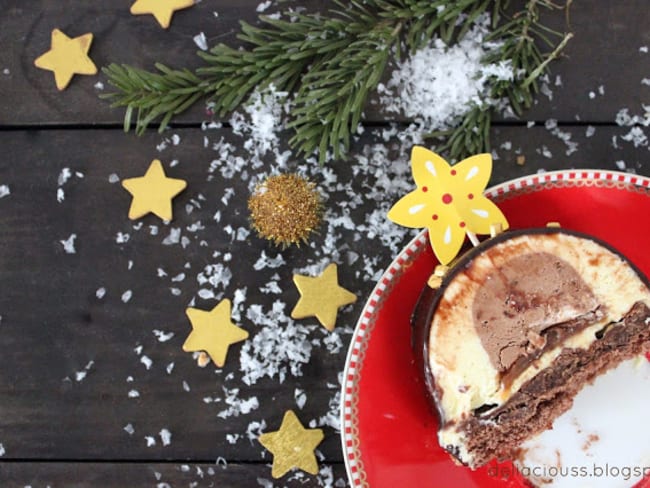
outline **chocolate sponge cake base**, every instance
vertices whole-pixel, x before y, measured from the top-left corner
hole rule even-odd
[[[545,369],[526,383],[502,406],[490,410],[489,406],[484,406],[474,411],[473,415],[456,428],[465,432],[467,449],[479,465],[486,463],[495,458],[499,460],[515,458],[520,444],[525,440],[551,427],[554,420],[572,406],[573,399],[585,384],[589,384],[599,375],[627,360],[637,356],[650,349],[650,308],[642,302],[637,302],[630,311],[619,323],[610,324],[596,335],[600,338],[587,349],[564,349],[551,367]],[[448,450],[453,453],[453,447],[448,445]]]

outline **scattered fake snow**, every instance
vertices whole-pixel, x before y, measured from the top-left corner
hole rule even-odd
[[[166,342],[174,337],[174,333],[172,332],[166,332],[159,330],[154,329],[156,330],[153,330],[153,334],[155,335],[159,342]]]
[[[261,305],[254,304],[250,305],[246,313],[246,318],[261,327],[252,338],[248,339],[242,347],[240,357],[240,369],[243,374],[242,381],[248,385],[255,384],[261,377],[278,378],[279,383],[283,383],[287,375],[302,376],[302,366],[310,360],[312,347],[308,337],[311,328],[296,323],[285,314],[286,303],[276,300],[269,311],[264,311]]]
[[[240,112],[234,112],[229,121],[234,134],[245,136],[244,149],[249,150],[257,161],[269,151],[274,151],[277,157],[281,156],[277,153],[279,140],[276,132],[283,128],[282,116],[286,109],[285,104],[288,93],[276,91],[276,87],[272,84],[262,91],[254,90],[244,108],[245,115]]]
[[[257,12],[263,12],[270,7],[270,6],[272,2],[271,0],[267,0],[265,1],[264,1],[259,4],[258,5],[256,9]]]
[[[261,256],[253,266],[254,269],[258,271],[267,268],[278,268],[286,263],[282,255],[278,253],[274,258],[266,255],[266,251],[262,250]]]
[[[491,99],[489,95],[493,83],[500,80],[513,80],[515,75],[509,63],[484,64],[480,61],[490,52],[498,48],[498,44],[486,42],[485,38],[489,31],[490,20],[488,15],[481,15],[474,26],[460,42],[452,46],[448,46],[439,38],[434,39],[428,47],[421,49],[397,66],[387,84],[377,86],[382,106],[387,112],[401,114],[416,120],[416,131],[428,132],[447,129],[456,125],[467,112],[475,107],[502,106],[504,101]]]
[[[262,419],[261,421],[254,421],[250,422],[246,430],[246,435],[251,444],[257,441],[257,440],[262,433],[266,431],[267,427],[266,421]]]
[[[6,197],[6,196],[10,195],[10,189],[8,185],[0,185],[0,198]]]
[[[206,397],[220,419],[249,414],[263,416],[268,399],[251,395],[247,387],[261,381],[282,384],[289,375],[301,376],[314,348],[324,349],[342,364],[355,316],[341,310],[336,331],[328,333],[313,320],[294,321],[287,315],[294,303],[285,303],[283,293],[293,290],[290,276],[296,266],[302,274],[316,274],[332,261],[350,267],[356,280],[366,286],[375,282],[389,263],[382,255],[395,255],[416,231],[397,226],[386,219],[386,212],[397,199],[414,188],[408,158],[411,140],[402,136],[411,133],[415,137],[424,125],[403,131],[393,127],[378,132],[383,138],[383,142],[355,149],[346,168],[320,167],[312,159],[296,162],[277,134],[283,128],[284,94],[271,90],[253,95],[241,114],[232,117],[234,132],[243,139],[243,144],[227,142],[219,133],[210,133],[207,125],[203,146],[211,153],[205,171],[206,181],[219,181],[220,194],[191,195],[181,221],[174,222],[178,227],[147,225],[138,238],[157,236],[155,243],[173,247],[168,252],[188,254],[192,269],[160,262],[165,285],[176,284],[173,294],[215,301],[226,297],[233,300],[233,319],[247,327],[252,336],[242,343],[238,361],[235,353],[231,351],[225,371],[213,370],[218,375],[217,390]],[[448,49],[436,42],[400,67],[382,93],[382,102],[394,106],[396,111],[418,110],[417,115],[429,131],[436,124],[450,124],[474,104],[500,104],[486,98],[492,76],[505,77],[513,75],[508,66],[480,67],[475,60],[491,46],[480,45],[484,35],[480,22],[461,47]],[[306,247],[295,253],[257,246],[259,253],[243,261],[238,246],[248,246],[255,238],[241,217],[233,214],[229,206],[239,208],[246,195],[235,182],[243,180],[250,190],[263,175],[288,169],[300,171],[315,180],[327,201],[323,226]],[[309,425],[339,429],[340,392],[334,378],[328,378],[331,395],[320,411],[310,412]],[[648,125],[647,117],[620,112],[620,124],[631,128],[625,140],[635,145],[644,143],[636,128]],[[226,442],[233,444],[246,437],[255,446],[259,434],[267,430],[264,418],[249,423],[245,431],[227,433]],[[568,133],[559,129],[555,121],[547,121],[546,129],[565,144],[567,153],[578,149]],[[304,409],[311,391],[307,386],[278,394],[291,396],[297,409]],[[164,343],[173,338],[175,333],[155,329],[149,339],[158,348],[176,347]],[[232,257],[214,250],[218,231],[228,236]],[[191,390],[187,381],[176,377],[174,385],[181,385],[189,400],[202,401],[205,395],[195,398],[198,387]],[[451,106],[435,105],[436,94],[430,92],[428,83],[437,83],[444,93],[442,102],[456,100]],[[261,279],[253,282],[243,283],[239,266],[253,267]],[[333,479],[325,465],[319,475],[325,486],[343,486],[345,481]],[[446,62],[452,74],[442,79],[437,64],[426,57]],[[181,143],[180,136],[166,137],[158,149]],[[399,101],[396,94],[402,85],[412,91]],[[538,150],[546,157],[552,157],[550,150],[545,145]],[[165,369],[168,374],[179,375],[170,362]],[[147,445],[156,445],[156,436],[145,436]],[[141,393],[131,388],[127,397],[136,399]],[[590,125],[584,135],[590,137],[597,131]],[[115,184],[120,178],[112,173],[108,180]],[[97,297],[102,298],[106,292],[104,287],[97,290]],[[222,179],[233,179],[233,185],[223,184]],[[166,445],[162,429],[159,434],[162,445]],[[138,359],[147,367],[147,355]],[[203,221],[190,221],[199,214]],[[342,285],[354,290],[353,282]],[[561,86],[561,81],[556,78],[553,86]],[[172,327],[168,324],[153,324],[159,327]],[[554,83],[547,80],[546,91]]]
[[[74,244],[77,237],[77,235],[73,233],[67,239],[63,240],[60,241],[63,247],[65,253],[70,254],[75,254],[76,252],[75,246]]]
[[[224,398],[223,400],[228,406],[228,408],[221,411],[216,415],[223,419],[225,419],[234,416],[244,415],[250,413],[250,412],[259,408],[259,402],[256,396],[245,399],[240,399],[239,396],[240,389],[238,388],[228,389],[223,387]]]
[[[163,446],[168,446],[171,442],[171,437],[172,437],[171,433],[168,429],[164,428],[159,432],[159,433]]]
[[[65,199],[65,193],[63,187],[73,175],[72,171],[68,167],[64,167],[61,171],[57,179],[58,188],[57,189],[57,194],[56,198],[59,203],[63,202]],[[84,174],[78,171],[73,174],[78,178],[83,178]]]
[[[624,140],[633,143],[634,147],[648,146],[648,138],[641,127],[632,127],[629,132],[620,138]]]
[[[75,379],[78,383],[79,382],[83,381],[94,364],[94,361],[90,360],[86,365],[83,370],[75,372]]]
[[[148,356],[144,355],[142,357],[141,355],[140,361],[145,367],[148,371],[150,369],[153,363],[153,362]]]
[[[193,41],[199,48],[200,49],[204,51],[208,50],[208,46],[206,37],[204,33],[200,32],[199,34],[193,37]]]
[[[303,409],[304,406],[306,402],[307,398],[305,391],[297,387],[294,391],[294,399],[296,403],[296,405],[299,409]]]

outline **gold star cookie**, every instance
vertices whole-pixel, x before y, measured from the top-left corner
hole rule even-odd
[[[305,429],[293,411],[288,409],[285,414],[279,431],[261,434],[257,440],[273,454],[272,477],[279,478],[294,468],[298,468],[310,474],[318,474],[318,465],[314,451],[324,437],[322,429]]]
[[[136,2],[131,6],[130,11],[133,15],[150,14],[154,16],[161,26],[165,29],[169,27],[174,12],[183,9],[190,7],[194,4],[194,0],[136,0]]]
[[[337,271],[337,264],[331,263],[318,278],[294,274],[293,280],[300,293],[301,297],[291,313],[291,317],[296,319],[315,316],[327,330],[332,331],[335,326],[338,308],[356,301],[355,295],[338,284]]]
[[[51,49],[37,58],[34,62],[36,67],[54,72],[55,80],[58,90],[64,90],[70,82],[74,74],[93,75],[97,73],[97,68],[87,54],[90,48],[93,38],[93,33],[88,33],[75,38],[71,38],[58,29],[53,29],[51,36]]]
[[[193,329],[183,345],[183,350],[187,352],[206,351],[218,367],[224,366],[229,346],[248,338],[249,333],[231,322],[231,304],[228,299],[224,299],[210,311],[206,311],[194,308],[188,308],[186,312]]]
[[[168,178],[165,174],[160,160],[153,160],[150,166],[144,176],[123,180],[122,185],[133,197],[128,216],[133,220],[137,219],[149,213],[153,213],[165,221],[170,221],[172,218],[172,199],[186,188],[187,184],[185,180]]]

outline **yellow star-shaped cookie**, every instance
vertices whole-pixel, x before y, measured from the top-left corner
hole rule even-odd
[[[327,330],[332,331],[335,326],[338,308],[356,301],[355,295],[338,284],[337,271],[337,264],[331,263],[318,278],[294,274],[293,280],[301,295],[291,314],[292,318],[296,319],[315,316]]]
[[[169,27],[174,12],[183,9],[190,7],[194,4],[194,0],[136,0],[136,2],[131,6],[130,11],[133,15],[148,14],[153,15],[162,27],[166,29]]]
[[[224,299],[210,311],[206,311],[194,308],[188,308],[186,312],[193,329],[183,345],[183,350],[187,352],[203,351],[207,352],[218,367],[224,366],[229,346],[248,338],[249,333],[231,322],[231,305],[230,300]]]
[[[93,38],[93,33],[88,33],[75,38],[71,38],[58,29],[53,29],[51,36],[51,49],[37,58],[34,62],[36,67],[54,72],[56,85],[59,90],[64,90],[70,82],[74,74],[93,75],[97,73],[97,68],[87,54],[90,48]]]
[[[133,197],[128,216],[132,220],[137,219],[149,213],[153,213],[165,221],[170,221],[172,218],[172,199],[187,187],[186,180],[169,178],[165,174],[160,160],[153,160],[145,175],[141,177],[126,179],[121,184]]]
[[[257,440],[273,454],[272,477],[279,478],[293,468],[298,468],[310,474],[318,474],[318,465],[314,451],[324,437],[322,429],[305,429],[293,411],[288,409],[285,414],[279,431],[261,434]]]

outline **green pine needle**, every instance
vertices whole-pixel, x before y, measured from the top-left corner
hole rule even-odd
[[[427,45],[435,35],[450,44],[463,37],[480,14],[490,12],[494,29],[488,40],[501,42],[501,47],[486,56],[485,63],[509,62],[518,76],[513,82],[498,81],[493,84],[490,97],[507,99],[515,113],[520,114],[532,105],[540,77],[546,73],[550,62],[558,57],[571,37],[552,30],[540,22],[540,9],[560,9],[550,0],[528,0],[520,11],[514,11],[506,0],[334,0],[335,7],[326,13],[304,14],[285,12],[281,19],[260,16],[258,26],[242,22],[239,38],[245,45],[239,50],[220,43],[207,52],[198,52],[205,64],[194,72],[186,69],[175,70],[156,63],[156,73],[129,66],[112,64],[103,70],[116,91],[102,96],[112,102],[112,107],[126,107],[124,127],[127,132],[134,123],[136,134],[142,134],[148,126],[158,121],[161,132],[175,116],[185,111],[199,100],[209,101],[219,115],[224,116],[243,104],[255,89],[263,89],[272,84],[277,90],[289,92],[292,105],[288,125],[296,132],[289,142],[292,147],[305,156],[317,152],[321,164],[330,155],[337,159],[343,158],[349,150],[351,137],[356,131],[369,95],[376,89],[392,56],[399,58],[403,50],[411,53]],[[433,132],[427,136],[438,140],[438,150],[457,160],[471,154],[488,151],[491,110],[476,107],[468,111],[458,126],[446,131]]]

